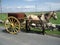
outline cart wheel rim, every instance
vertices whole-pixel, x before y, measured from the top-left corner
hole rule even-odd
[[[8,32],[12,34],[16,34],[16,33],[20,32],[20,23],[18,19],[12,16],[11,16],[7,18],[5,22],[5,27],[7,31]]]

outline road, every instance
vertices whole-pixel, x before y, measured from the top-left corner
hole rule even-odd
[[[44,35],[33,33],[29,33],[21,32],[15,35],[10,34],[3,31],[4,29],[5,31],[4,27],[0,27],[0,45],[60,45],[60,38],[50,36],[46,35]]]

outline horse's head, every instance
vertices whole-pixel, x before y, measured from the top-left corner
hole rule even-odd
[[[51,17],[52,16],[54,20],[57,20],[57,16],[55,12],[54,11],[50,12],[52,13]]]

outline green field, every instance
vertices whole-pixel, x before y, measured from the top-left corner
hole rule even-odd
[[[3,13],[0,13],[0,20],[6,21],[4,20],[7,18],[7,14],[5,13],[1,14]]]
[[[60,12],[56,12],[57,14],[58,19],[56,20],[55,20],[51,18],[50,21],[51,22],[55,24],[60,24]],[[5,21],[8,16],[7,13],[3,13],[1,14],[0,12],[0,20],[1,20]],[[25,13],[26,15],[33,14],[38,15],[42,13],[40,12],[27,12]],[[52,34],[56,34],[60,35],[60,32],[56,31],[50,32],[51,31],[46,31],[47,33]],[[4,26],[4,24],[0,24],[0,27]],[[33,30],[36,31],[36,29]],[[39,31],[38,28],[37,31]]]
[[[56,12],[58,17],[58,18],[59,19],[55,20],[51,18],[50,22],[57,24],[60,24],[60,12]],[[7,13],[2,13],[4,14],[0,14],[0,20],[6,21],[5,20],[7,17]],[[25,13],[26,15],[33,14],[38,15],[42,13],[40,12],[27,12]]]

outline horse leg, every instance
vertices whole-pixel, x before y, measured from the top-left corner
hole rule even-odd
[[[40,25],[42,26],[42,33],[44,36],[45,32],[45,29],[44,24]]]
[[[29,20],[26,20],[26,31],[30,31],[30,25]]]

